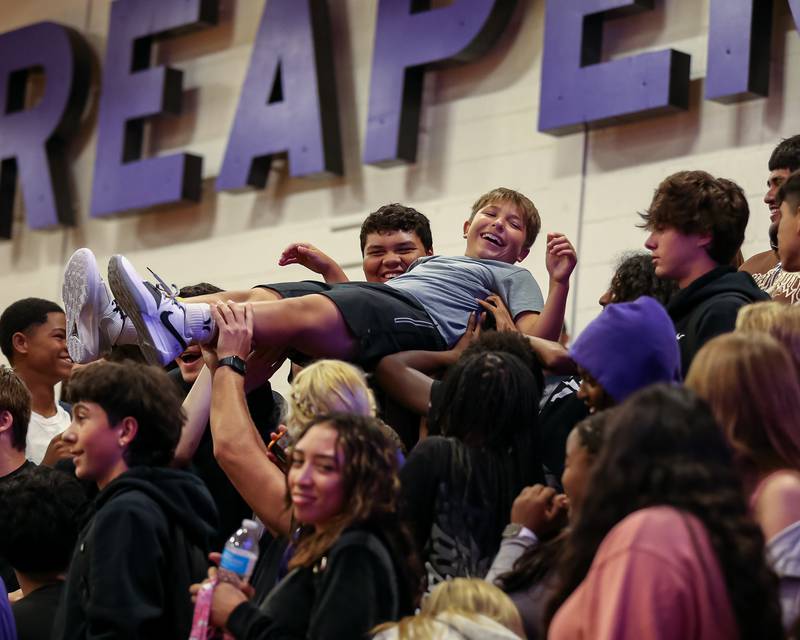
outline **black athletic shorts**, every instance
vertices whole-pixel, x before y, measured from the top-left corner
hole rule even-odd
[[[447,345],[429,315],[414,297],[381,283],[354,282],[331,285],[319,282],[305,281],[297,283],[283,283],[263,285],[258,287],[274,290],[286,298],[298,297],[318,293],[332,300],[342,315],[349,330],[357,342],[357,353],[352,361],[367,370],[372,369],[383,356],[406,350],[440,351],[446,349]]]

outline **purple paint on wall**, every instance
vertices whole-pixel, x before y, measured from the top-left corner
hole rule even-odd
[[[21,187],[28,225],[34,229],[73,223],[74,217],[70,195],[65,146],[67,141],[77,128],[86,102],[91,74],[91,53],[83,38],[72,29],[51,22],[42,22],[0,35],[0,198],[0,238],[11,238],[14,198],[18,177]],[[29,72],[37,68],[44,72],[44,88],[40,100],[29,109],[25,108]]]
[[[290,175],[294,177],[342,173],[342,159],[330,27],[325,0],[268,0],[262,17],[217,184],[217,190],[265,187],[272,157],[288,151]]]
[[[633,117],[650,116],[656,113],[688,108],[689,70],[690,56],[672,49],[638,55],[601,63],[602,41],[602,23],[606,19],[653,8],[653,0],[547,0],[546,11],[539,122],[538,130],[558,135],[567,134],[582,129],[585,124],[601,126]]]
[[[202,157],[189,154],[179,154],[142,160],[144,119],[160,114],[180,114],[182,90],[182,72],[168,67],[150,67],[154,36],[166,37],[188,29],[215,23],[217,16],[217,0],[116,0],[112,4],[107,47],[104,61],[103,84],[99,110],[97,145],[91,211],[91,215],[97,217],[131,209],[141,208],[187,200],[200,201]]]
[[[711,0],[707,72],[705,88],[706,98],[723,102],[732,102],[747,98],[767,96],[769,84],[769,60],[773,1],[769,0]]]
[[[515,5],[515,0],[454,0],[451,5],[430,10],[430,0],[380,0],[378,11],[370,86],[369,106],[364,155],[364,163],[388,166],[402,162],[415,162],[424,72],[429,67],[472,61],[483,54],[500,36],[507,24]]]

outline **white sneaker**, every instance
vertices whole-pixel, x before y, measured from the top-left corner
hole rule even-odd
[[[82,364],[94,361],[106,354],[115,344],[136,343],[132,325],[111,298],[107,287],[99,273],[95,257],[89,248],[80,248],[71,256],[66,266],[62,288],[62,296],[66,310],[67,344],[69,353],[74,362]]]
[[[186,306],[177,300],[176,295],[156,274],[151,271],[158,281],[157,286],[143,280],[125,256],[116,255],[111,258],[108,268],[109,284],[120,306],[132,321],[137,331],[139,339],[139,346],[148,362],[164,366],[181,354],[193,339],[191,332],[187,329],[186,314]],[[212,327],[209,314],[206,333],[211,334]]]

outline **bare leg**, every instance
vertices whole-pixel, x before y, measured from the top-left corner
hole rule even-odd
[[[247,290],[240,290],[226,291],[187,298],[186,301],[193,303],[202,303],[213,304],[220,301],[226,302],[230,300],[237,303],[256,302],[269,302],[282,299],[282,296],[276,291],[269,289],[259,287]]]
[[[293,348],[315,358],[328,358],[349,359],[356,354],[356,343],[336,305],[328,297],[318,294],[310,295],[271,302],[257,302],[253,304],[254,324],[254,342],[257,347],[286,347]]]

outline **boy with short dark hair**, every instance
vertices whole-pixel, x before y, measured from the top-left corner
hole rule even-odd
[[[369,368],[382,356],[406,349],[440,350],[453,345],[465,331],[470,313],[478,307],[476,299],[498,293],[509,309],[518,329],[528,334],[557,339],[562,326],[570,276],[576,261],[573,247],[562,234],[549,234],[546,266],[550,274],[550,291],[545,305],[537,283],[527,270],[513,265],[527,256],[541,224],[534,203],[518,192],[500,188],[478,199],[463,227],[467,245],[464,257],[433,256],[417,260],[412,270],[383,284],[351,283],[336,285],[311,295],[249,305],[244,312],[252,315],[253,340],[257,348],[292,348],[312,357],[331,357],[350,360]],[[215,338],[214,316],[210,305],[179,302],[160,288],[144,282],[124,257],[114,256],[109,265],[109,279],[118,301],[136,327],[144,354],[153,362],[167,363],[191,341],[206,342]],[[222,363],[242,373],[244,364],[226,357],[233,354],[220,354]],[[216,309],[231,311],[223,302]]]
[[[78,534],[83,524],[87,502],[85,491],[75,478],[43,465],[18,476],[0,486],[0,552],[14,568],[24,597],[12,605],[19,638],[51,638],[54,620],[64,583],[64,579]]]
[[[800,304],[800,274],[783,269],[779,258],[777,244],[777,234],[780,215],[780,202],[778,198],[778,191],[790,174],[800,168],[800,135],[795,135],[781,141],[774,149],[768,161],[769,176],[767,182],[767,191],[763,200],[768,206],[770,222],[769,229],[770,249],[752,256],[739,269],[752,275],[757,285],[772,296],[774,300],[790,304]]]
[[[696,352],[712,337],[733,330],[739,308],[752,302],[770,298],[758,288],[749,274],[737,271],[729,265],[742,243],[749,216],[749,210],[744,193],[734,182],[721,178],[715,178],[704,171],[682,171],[667,177],[658,187],[648,210],[641,214],[643,228],[650,232],[644,246],[652,252],[656,276],[677,282],[679,289],[666,307],[674,323],[681,352],[682,372],[684,376]]]
[[[788,272],[800,272],[800,217],[799,213],[800,201],[800,171],[790,174],[777,193],[777,199],[780,209],[778,236],[778,251],[783,268]]]
[[[101,491],[95,501],[95,515],[81,533],[72,561],[56,626],[59,638],[122,637],[188,637],[193,609],[188,594],[189,585],[205,578],[210,538],[216,531],[217,515],[210,495],[200,479],[187,472],[166,468],[172,459],[183,421],[180,396],[165,372],[153,367],[132,363],[99,362],[76,372],[69,385],[75,419],[63,436],[73,454],[77,478],[93,480]]]
[[[55,386],[69,377],[73,364],[67,349],[64,311],[54,302],[37,298],[27,298],[18,301],[6,308],[0,316],[0,348],[17,374],[23,381],[31,393],[31,414],[27,433],[26,456],[35,463],[53,464],[65,454],[58,437],[71,422],[67,409],[56,401]]]

